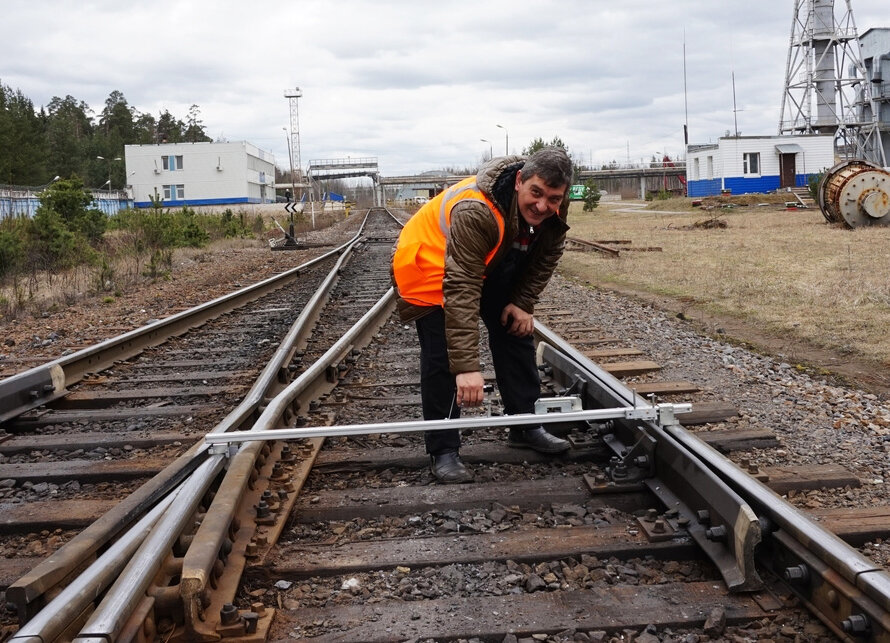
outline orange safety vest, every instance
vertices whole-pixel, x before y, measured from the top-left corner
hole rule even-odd
[[[441,306],[443,302],[442,284],[444,276],[445,252],[450,233],[451,211],[458,202],[469,200],[478,201],[486,205],[492,213],[498,226],[499,236],[497,244],[485,257],[485,264],[488,265],[503,242],[505,227],[503,216],[488,197],[478,190],[475,177],[471,177],[458,183],[438,195],[418,210],[403,227],[393,258],[393,273],[399,294],[406,301],[414,305],[429,306]]]

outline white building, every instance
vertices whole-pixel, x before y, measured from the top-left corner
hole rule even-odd
[[[784,188],[807,186],[810,176],[832,167],[835,163],[833,135],[796,135],[792,136],[745,136],[720,138],[716,144],[687,146],[686,171],[688,197],[716,196],[725,190],[733,194],[765,193]]]
[[[125,160],[127,177],[135,207],[150,207],[152,195],[162,198],[165,206],[191,206],[246,203],[275,203],[274,179],[275,167],[273,156],[249,143],[242,141],[230,143],[180,143],[149,145],[125,145]]]

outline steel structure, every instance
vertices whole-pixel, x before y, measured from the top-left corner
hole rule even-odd
[[[294,167],[297,173],[296,184],[302,184],[301,148],[300,143],[299,114],[298,100],[302,96],[302,92],[298,86],[292,90],[285,90],[284,95],[289,100],[290,112],[290,145],[289,150],[291,169],[293,175]]]
[[[862,158],[883,165],[885,161],[874,110],[870,109],[872,89],[862,57],[850,0],[845,0],[842,11],[836,13],[834,0],[795,0],[778,134],[834,134],[837,151],[844,158]]]

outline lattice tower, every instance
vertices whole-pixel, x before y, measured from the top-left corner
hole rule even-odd
[[[299,107],[298,103],[299,99],[302,95],[301,88],[297,87],[293,90],[286,90],[284,96],[289,99],[290,113],[290,131],[291,141],[290,152],[291,156],[290,161],[296,175],[295,181],[299,184],[302,184],[303,174],[301,163],[300,130],[299,125]]]
[[[861,55],[857,32],[850,0],[841,3],[841,10],[836,12],[834,0],[795,0],[778,134],[834,134],[837,153],[844,158],[863,158],[880,164],[884,162],[879,132],[871,107],[871,89]]]

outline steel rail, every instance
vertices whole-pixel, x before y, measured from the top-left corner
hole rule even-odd
[[[192,576],[181,575],[180,590],[186,589],[182,595],[187,614],[190,608],[193,616],[200,611],[199,601],[232,519],[230,511],[237,503],[231,502],[232,497],[243,493],[262,443],[245,446],[223,481],[221,501],[211,504],[189,549],[195,552],[192,556],[186,555],[188,562],[198,559],[198,565],[190,564],[189,570],[201,569],[202,578],[199,592],[191,593],[188,589],[196,587]],[[282,375],[289,375],[286,366],[293,355],[297,342],[304,341],[312,324],[317,318],[350,253],[361,242],[361,230],[350,242],[342,247],[342,255],[304,309],[245,401],[214,428],[213,432],[230,430],[268,402],[272,387],[281,385]],[[109,604],[104,614],[94,615],[78,640],[87,641],[97,637],[109,636],[113,639],[137,606],[154,573],[146,564],[126,567],[111,590],[118,598]],[[216,473],[203,467],[193,473],[189,479],[190,486],[179,495],[177,503],[197,503]],[[169,548],[168,537],[155,538],[153,532],[140,551],[144,561],[162,560]],[[347,333],[351,348],[361,341],[353,334]],[[387,308],[385,316],[378,313],[377,328],[389,315],[391,308]],[[333,352],[341,359],[346,355],[338,348]],[[380,311],[386,307],[379,302],[372,310]],[[203,454],[207,447],[203,445],[195,455]],[[370,333],[365,332],[364,343],[370,339]],[[331,350],[326,355],[330,366]],[[334,347],[342,345],[342,338]],[[367,323],[368,315],[362,318]],[[321,373],[326,375],[326,368]]]
[[[186,481],[176,499],[147,536],[115,582],[106,593],[102,601],[73,640],[82,643],[105,643],[116,640],[132,610],[145,593],[166,557],[159,556],[157,552],[168,552],[173,544],[192,523],[202,497],[206,493],[214,479],[227,463],[224,456],[212,456]]]
[[[118,504],[8,588],[6,594],[7,600],[16,606],[19,623],[26,623],[34,613],[33,605],[45,593],[55,586],[74,568],[80,565],[191,474],[207,456],[207,446],[198,441],[192,448]],[[249,419],[268,396],[267,387],[278,384],[291,353],[282,343],[270,362],[253,385],[244,400],[210,431],[223,432],[231,430]],[[268,291],[270,282],[282,277],[286,279],[282,286],[293,280],[303,271],[336,254],[345,255],[360,239],[363,231],[359,230],[350,240],[322,256],[256,285]],[[307,331],[303,330],[317,313],[302,311],[284,341],[302,341]],[[252,286],[180,313],[177,317],[186,316],[193,311],[199,311],[235,295],[246,304],[257,297],[245,298],[244,292],[251,290]],[[329,291],[342,264],[342,255],[321,287]],[[154,324],[93,347],[124,341],[126,337],[155,326]],[[307,305],[317,305],[321,298],[314,296]],[[80,353],[91,353],[90,347]]]
[[[207,630],[198,617],[201,612],[200,600],[217,559],[229,526],[234,518],[238,504],[233,498],[241,498],[248,482],[248,474],[255,465],[262,443],[258,441],[245,447],[234,457],[220,488],[225,488],[225,493],[219,493],[207,512],[184,558],[180,587],[187,627],[194,634]],[[323,286],[314,294],[278,351],[284,361],[274,360],[266,370],[269,376],[279,373],[277,384],[288,381],[280,375],[290,376],[286,369],[298,342],[308,334],[307,330],[318,317],[341,269],[355,244],[345,251]],[[300,408],[291,398],[283,407],[274,407],[277,399],[289,389],[297,391],[294,396],[303,394],[308,388],[317,391],[317,382],[322,374],[327,380],[327,370],[310,367],[305,373],[296,379],[289,387],[270,398],[270,388],[263,389],[261,395],[253,397],[258,403],[261,399],[266,408],[249,431],[256,431],[257,427],[285,423],[291,420]],[[335,357],[338,362],[346,355],[333,347],[318,361],[328,366]],[[373,324],[376,332],[383,318],[379,312],[369,318],[367,314],[356,325]],[[232,432],[233,424],[224,430],[215,429],[207,435],[221,435]],[[370,218],[370,210],[355,241],[359,240]],[[367,329],[361,329],[356,335],[367,335]],[[351,350],[358,340],[354,338],[349,344]],[[344,337],[351,335],[356,330],[354,326]],[[372,310],[382,310],[379,302]],[[229,415],[242,417],[236,410]],[[278,416],[270,407],[278,408]]]
[[[316,258],[280,274],[161,320],[146,325],[100,343],[4,379],[0,381],[0,424],[29,410],[48,403],[65,395],[69,386],[81,380],[86,374],[104,369],[119,361],[130,358],[148,348],[162,343],[170,337],[182,334],[195,327],[226,312],[233,310],[286,285],[298,277],[301,273],[341,252],[343,245]]]
[[[247,472],[264,441],[254,439],[243,444],[233,457],[230,475],[223,482],[227,489],[225,494],[217,494],[184,557],[180,578],[181,595],[184,603],[184,611],[188,620],[187,627],[197,634],[204,634],[206,629],[193,618],[200,613],[200,602],[227,528],[234,516],[237,504],[231,501],[232,496],[242,494],[247,483]],[[246,437],[283,426],[286,417],[322,394],[333,389],[336,383],[328,377],[332,367],[339,363],[355,348],[366,345],[389,317],[394,309],[396,296],[392,287],[339,339],[314,363],[270,401],[250,430],[238,434]]]
[[[155,524],[176,498],[179,489],[164,498],[131,529],[106,550],[102,555],[73,582],[66,587],[29,621],[20,627],[10,640],[19,643],[41,643],[57,639],[70,625],[110,584],[119,574]]]
[[[648,428],[648,434],[658,433],[654,450],[689,454],[708,468],[708,472],[740,498],[752,513],[759,527],[756,559],[786,581],[790,589],[803,599],[816,615],[840,637],[846,638],[851,634],[871,640],[890,640],[890,573],[811,519],[758,480],[749,475],[712,447],[678,425]],[[565,351],[576,368],[570,376],[577,383],[586,377],[596,382],[595,387],[581,385],[587,392],[604,400],[639,399],[635,393],[566,344],[560,345],[558,350]],[[695,478],[678,466],[672,472],[687,487],[695,482]],[[535,331],[545,342],[559,342],[557,337],[541,325]],[[704,528],[693,519],[685,526],[691,535]],[[658,483],[650,482],[649,487],[671,483],[658,472]],[[733,532],[738,539],[740,532],[736,527]]]
[[[604,442],[616,453],[611,469],[614,481],[640,482],[654,480],[648,487],[670,508],[678,509],[688,521],[687,531],[718,568],[728,588],[734,591],[745,591],[759,588],[763,584],[756,571],[754,549],[761,539],[760,525],[754,512],[741,497],[710,470],[707,464],[685,449],[679,448],[657,423],[644,419],[612,420],[610,432],[603,433]],[[536,323],[535,334],[538,341],[538,358],[551,366],[554,377],[582,396],[589,408],[647,404],[636,393],[590,360],[543,324]]]

